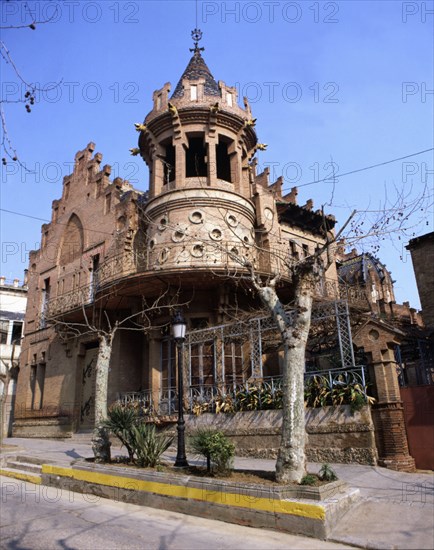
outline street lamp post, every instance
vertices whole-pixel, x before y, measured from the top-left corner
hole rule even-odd
[[[181,312],[178,310],[175,314],[172,320],[172,334],[177,347],[177,367],[178,389],[178,410],[177,431],[178,437],[177,454],[174,466],[177,467],[185,468],[189,466],[187,461],[185,449],[185,423],[183,415],[183,344],[185,340],[186,322]]]

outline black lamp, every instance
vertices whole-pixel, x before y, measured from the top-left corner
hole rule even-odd
[[[178,437],[177,454],[174,466],[176,467],[185,468],[189,466],[187,460],[185,450],[185,423],[183,415],[183,344],[185,340],[186,322],[180,310],[177,310],[172,320],[171,326],[172,330],[172,334],[177,346],[177,366],[178,388],[178,412],[177,429]]]

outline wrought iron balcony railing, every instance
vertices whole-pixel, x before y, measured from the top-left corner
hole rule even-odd
[[[285,278],[285,272],[290,280],[289,270],[291,265],[291,259],[285,258],[281,250],[268,250],[258,249],[253,246],[244,244],[239,241],[220,243],[174,243],[169,247],[165,245],[157,245],[151,249],[147,248],[139,252],[128,251],[106,258],[94,274],[94,282],[77,288],[50,300],[47,306],[46,315],[47,319],[88,304],[92,302],[97,288],[102,291],[108,284],[114,284],[132,275],[158,272],[165,269],[193,269],[225,270],[232,275],[242,272],[246,273],[247,265],[251,264],[260,272],[278,272]],[[368,304],[365,290],[357,286],[350,286],[340,280],[324,279],[317,283],[314,292],[317,299],[335,300],[346,299],[350,304],[365,308]]]
[[[260,379],[251,379],[243,383],[238,383],[191,386],[187,388],[184,401],[187,412],[231,412],[243,410],[254,410],[277,409],[281,408],[282,392],[282,380],[280,376]],[[319,388],[324,387],[327,391],[350,386],[357,387],[363,396],[367,399],[367,384],[365,366],[357,366],[349,369],[336,369],[313,371],[305,373],[305,384],[307,388],[310,383],[315,383]],[[177,412],[177,389],[172,387],[161,390],[158,395],[158,401],[154,400],[155,392],[149,391],[123,393],[117,402],[125,406],[135,406],[145,415],[163,416],[172,415]]]

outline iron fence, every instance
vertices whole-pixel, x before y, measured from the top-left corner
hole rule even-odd
[[[268,410],[281,408],[283,393],[281,376],[261,379],[251,379],[243,383],[238,384],[204,385],[188,387],[184,398],[184,405],[187,412],[194,413],[209,412],[213,413],[224,412],[233,412],[249,410]],[[177,412],[177,389],[173,387],[159,391],[157,402],[152,398],[155,394],[150,390],[126,393],[121,395],[118,402],[124,405],[137,406],[145,414],[160,416],[172,415]],[[305,373],[305,385],[314,380],[328,389],[339,388],[345,386],[358,386],[367,400],[367,385],[366,366],[357,366],[349,369],[339,369],[321,370]]]

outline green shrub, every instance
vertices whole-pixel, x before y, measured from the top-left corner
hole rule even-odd
[[[146,424],[132,425],[132,436],[137,465],[141,467],[155,467],[159,464],[161,456],[169,447],[173,440],[173,438],[158,434],[154,425]]]
[[[323,464],[319,472],[319,476],[320,480],[325,481],[335,481],[338,479],[337,475],[333,469],[331,468],[329,464],[325,463],[326,464]]]
[[[200,429],[190,439],[190,444],[194,452],[206,458],[207,462],[207,471],[211,473],[213,464],[215,473],[219,474],[228,473],[232,466],[232,462],[235,451],[234,445],[230,442],[223,432],[211,429]]]
[[[318,479],[316,475],[312,474],[306,474],[302,479],[300,483],[302,485],[314,485],[317,481]]]

